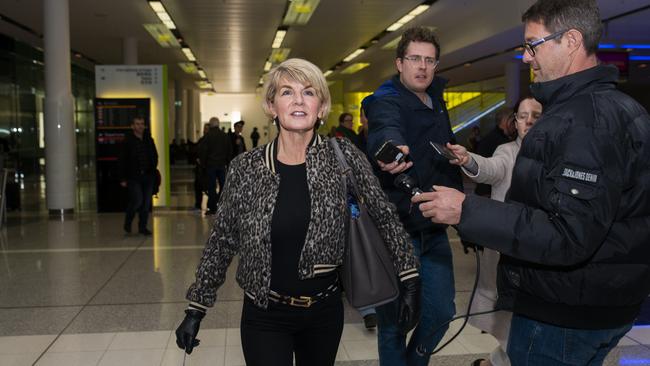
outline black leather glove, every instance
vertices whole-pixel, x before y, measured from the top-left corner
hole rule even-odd
[[[398,325],[400,330],[405,334],[414,328],[418,323],[420,316],[420,305],[421,283],[419,275],[418,277],[411,278],[402,282],[402,288],[399,306],[399,312],[398,317],[399,321]]]
[[[199,329],[201,320],[205,315],[205,313],[201,311],[192,309],[185,310],[186,316],[182,322],[176,330],[176,342],[178,347],[185,350],[186,354],[191,354],[194,347],[198,347],[200,340],[196,339]]]

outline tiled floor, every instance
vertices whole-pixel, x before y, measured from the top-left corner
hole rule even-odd
[[[181,320],[186,306],[185,291],[191,281],[205,241],[211,226],[210,219],[187,211],[157,210],[153,217],[153,237],[122,234],[121,228],[122,214],[81,213],[66,221],[54,220],[36,213],[11,216],[7,227],[0,229],[0,366],[37,365],[41,366],[110,365],[183,365],[183,353],[176,347],[172,331]],[[203,343],[185,361],[186,365],[209,365],[226,366],[243,365],[238,328],[242,304],[242,292],[234,281],[235,263],[230,267],[226,282],[218,292],[218,302],[204,319],[199,337]],[[346,306],[344,330],[337,358],[337,364],[347,366],[378,365],[376,333],[365,330],[356,311]],[[431,359],[431,365],[469,365],[473,359],[484,356],[496,346],[494,338],[468,325],[456,340]],[[608,358],[606,365],[650,365],[650,327],[635,327]],[[475,272],[473,257],[462,253],[455,232],[450,231],[454,252],[457,312],[465,311]],[[447,337],[461,326],[453,323]]]

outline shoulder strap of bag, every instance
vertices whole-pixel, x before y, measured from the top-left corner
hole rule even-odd
[[[330,144],[332,147],[338,160],[340,165],[343,169],[344,177],[343,175],[344,187],[347,191],[347,181],[346,176],[352,184],[351,186],[352,192],[357,199],[361,198],[358,193],[357,183],[351,168],[347,162],[343,153],[340,147],[336,138],[333,137],[329,139]]]

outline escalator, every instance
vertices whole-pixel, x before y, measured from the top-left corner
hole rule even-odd
[[[460,144],[465,144],[473,126],[479,126],[482,136],[493,128],[495,124],[494,114],[500,108],[505,105],[506,96],[502,86],[504,81],[502,77],[477,83],[473,83],[450,88],[446,91],[444,96],[446,101],[453,133],[456,135],[456,139]]]

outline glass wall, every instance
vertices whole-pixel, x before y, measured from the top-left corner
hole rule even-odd
[[[45,171],[44,136],[44,68],[43,51],[0,34],[0,151],[4,151],[5,166],[16,170],[19,177],[27,181],[41,181]],[[82,181],[87,180],[94,180],[94,119],[93,115],[94,81],[94,72],[76,65],[73,57],[72,74],[72,91],[74,98],[74,113],[77,141],[78,180]]]

